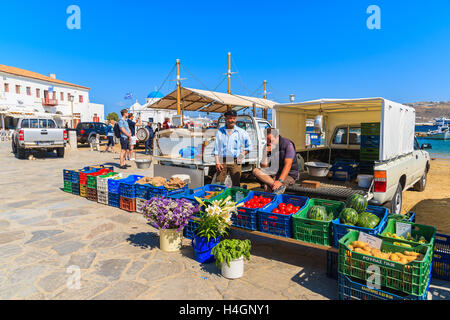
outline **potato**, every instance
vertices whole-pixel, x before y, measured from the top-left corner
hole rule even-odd
[[[390,260],[391,260],[395,262],[401,261],[400,260],[399,256],[394,253],[395,254],[391,254],[390,256]]]
[[[354,247],[352,245],[348,245],[348,248],[352,251],[354,251]]]
[[[412,251],[404,251],[404,254],[407,256],[416,256],[416,258],[419,254],[419,253]]]
[[[406,260],[409,262],[416,260],[416,256],[406,256]]]
[[[399,262],[403,264],[407,264],[408,262],[409,261],[405,258],[401,258]]]
[[[355,251],[355,252],[368,255],[371,255],[371,252],[368,251],[360,248],[356,248]]]

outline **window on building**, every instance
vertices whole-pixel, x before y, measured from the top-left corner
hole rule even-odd
[[[56,100],[56,91],[53,91],[53,95],[52,99],[55,100]]]
[[[60,100],[63,101],[64,101],[64,94],[62,91],[60,94]]]
[[[4,85],[4,90],[5,92],[9,92],[9,85],[10,84],[6,83]]]
[[[28,94],[30,97],[31,93],[31,88],[30,87],[26,87],[27,96]]]
[[[70,95],[71,97],[70,93],[67,93],[67,100],[70,101]]]
[[[79,102],[82,103],[83,101],[83,96],[81,95],[79,95]]]
[[[39,98],[40,98],[40,89],[37,88],[36,91],[36,97]]]
[[[20,85],[17,85],[15,86],[16,90],[16,94],[20,94]]]

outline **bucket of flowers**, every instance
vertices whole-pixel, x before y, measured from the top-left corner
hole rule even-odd
[[[214,261],[214,257],[211,253],[211,249],[215,247],[220,241],[222,237],[228,233],[228,230],[232,223],[231,216],[237,212],[237,208],[243,205],[243,203],[237,204],[231,201],[231,195],[221,200],[214,200],[211,202],[205,203],[202,199],[195,197],[196,201],[199,203],[199,207],[203,207],[206,209],[200,214],[200,218],[193,221],[198,225],[192,244],[194,251],[195,260],[201,263],[209,263]]]
[[[150,224],[159,229],[160,233],[160,250],[168,252],[175,252],[181,249],[183,237],[183,229],[188,223],[191,216],[198,210],[198,206],[194,206],[189,200],[183,199],[174,199],[163,197],[152,197],[150,200],[146,201],[143,207],[143,216],[148,220]]]

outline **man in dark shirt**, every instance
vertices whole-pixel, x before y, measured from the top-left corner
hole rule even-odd
[[[261,162],[261,169],[257,168],[253,170],[253,173],[257,179],[263,183],[266,191],[278,194],[283,194],[287,186],[293,185],[298,178],[299,170],[294,143],[290,140],[280,136],[277,129],[269,128],[267,131],[267,146],[263,153],[263,158]]]
[[[131,113],[129,113],[127,121],[131,132],[131,138],[129,142],[128,160],[135,160],[133,156],[133,150],[136,143],[135,129],[136,123],[132,120],[134,119],[134,115]]]
[[[150,122],[148,122],[146,126],[147,131],[148,129],[149,135],[148,140],[145,141],[145,154],[150,154],[152,149],[153,149],[153,144],[154,132],[152,127],[152,123]]]

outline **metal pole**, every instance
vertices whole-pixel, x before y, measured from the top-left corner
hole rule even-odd
[[[74,121],[73,106],[73,98],[74,100],[73,96],[70,97],[71,101],[71,127],[74,128]]]
[[[228,84],[228,94],[231,94],[231,54],[232,53],[228,52]],[[227,108],[228,111],[231,110],[231,105],[228,105]]]
[[[264,99],[267,99],[267,80],[264,80]],[[267,108],[264,108],[263,111],[263,115],[264,119],[268,120],[267,119],[268,112]]]
[[[181,83],[179,67],[180,63],[179,59],[176,60],[177,72],[177,115],[181,115],[181,126],[184,126],[184,107],[182,111],[181,108]]]

